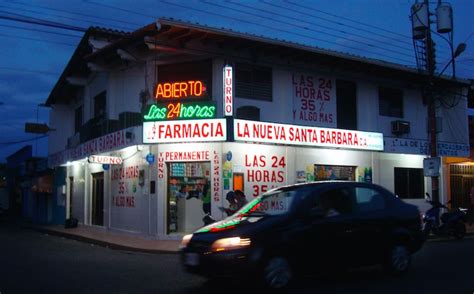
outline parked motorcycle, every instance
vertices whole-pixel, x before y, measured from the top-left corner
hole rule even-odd
[[[450,210],[447,206],[443,204],[438,201],[433,201],[428,193],[426,193],[427,198],[427,202],[433,206],[428,210],[427,210],[423,216],[423,221],[424,225],[423,230],[425,237],[429,237],[430,233],[436,236],[442,236],[453,237],[456,239],[461,239],[465,236],[466,232],[466,217],[465,213],[458,208]],[[441,214],[441,209],[445,209],[448,211]]]

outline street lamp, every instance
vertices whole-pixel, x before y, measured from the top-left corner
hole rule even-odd
[[[450,60],[439,74],[440,77],[443,73],[452,62],[453,64],[453,72],[452,74],[454,79],[455,77],[455,65],[454,67],[455,62],[455,58],[456,58],[464,52],[467,46],[465,43],[460,43],[457,47],[455,51],[452,55],[452,57]]]

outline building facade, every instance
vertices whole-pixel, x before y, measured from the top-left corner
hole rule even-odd
[[[249,200],[275,187],[301,182],[337,179],[378,183],[423,209],[424,193],[430,191],[431,179],[424,176],[423,163],[430,151],[427,122],[427,106],[421,93],[426,77],[409,68],[286,42],[165,19],[129,34],[94,28],[87,32],[46,102],[51,108],[49,146],[49,166],[56,169],[53,193],[58,205],[55,209],[64,210],[66,218],[75,217],[83,224],[165,239],[176,238],[203,225],[202,217],[207,213],[218,219],[225,217],[220,207],[227,207],[225,196],[231,190],[243,190]],[[440,156],[460,157],[469,154],[469,146],[464,82],[438,79],[444,90],[440,99],[455,100],[450,106],[436,109],[439,118],[438,149]],[[441,180],[441,196],[446,199],[447,183]],[[440,166],[441,178],[445,179],[447,164]]]

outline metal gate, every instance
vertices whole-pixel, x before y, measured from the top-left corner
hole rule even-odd
[[[458,165],[452,164],[450,167],[450,185],[451,195],[452,207],[462,207],[466,208],[470,206],[470,192],[472,187],[474,187],[474,165]]]

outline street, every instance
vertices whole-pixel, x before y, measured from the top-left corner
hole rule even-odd
[[[209,282],[205,279],[185,273],[180,266],[178,254],[154,254],[120,251],[37,232],[29,229],[6,223],[0,223],[0,294],[19,293],[197,293],[254,292],[253,285],[244,281],[234,281]],[[423,249],[413,257],[413,268],[407,275],[400,277],[391,277],[375,268],[347,273],[334,277],[315,277],[303,279],[291,289],[291,293],[370,293],[473,293],[474,281],[471,276],[474,271],[474,237],[469,236],[463,241],[433,241],[426,243]]]

